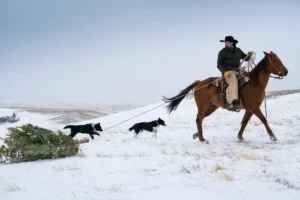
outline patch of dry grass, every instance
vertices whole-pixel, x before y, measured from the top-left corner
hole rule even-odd
[[[87,156],[81,151],[78,151],[80,152],[76,155],[79,157],[82,157],[83,158]]]
[[[256,154],[252,152],[247,152],[247,153],[236,151],[235,151],[231,148],[224,148],[222,152],[215,152],[211,151],[205,154],[210,156],[204,156],[209,159],[213,157],[227,157],[231,159],[232,160],[237,161],[243,159],[252,161],[257,160],[261,160],[269,162],[273,162],[272,161],[269,157],[265,155],[263,156],[259,156]]]
[[[293,121],[290,119],[285,119],[283,120],[289,124],[289,125],[293,124]]]
[[[245,153],[241,153],[243,154],[240,154],[240,158],[241,157],[247,160],[260,160],[260,158],[256,155],[253,153],[249,154]]]
[[[221,178],[225,180],[230,181],[234,180],[234,178],[231,174],[224,172],[219,172],[220,179]]]
[[[80,168],[75,165],[73,166],[67,166],[69,165],[65,166],[53,166],[53,169],[57,171],[58,172],[69,170],[76,170]]]
[[[5,189],[6,187],[6,191],[10,192],[21,191],[22,190],[18,185],[10,183],[7,181],[3,180],[3,185]],[[1,182],[2,182],[1,176],[0,178]]]
[[[193,171],[201,171],[201,168],[199,164],[195,165],[194,165],[191,167],[195,170]]]
[[[188,173],[189,174],[193,172],[200,172],[201,171],[201,167],[200,164],[194,165],[196,164],[192,165],[191,167],[187,167],[182,165],[182,167],[180,171],[182,173]]]
[[[230,148],[225,148],[227,149],[223,149],[225,150],[218,155],[219,156],[225,156],[229,158],[235,158],[236,157],[236,153]]]
[[[195,158],[196,160],[200,160],[201,156],[199,154],[195,153]]]
[[[163,156],[164,155],[168,155],[167,151],[164,149],[162,151]]]
[[[296,120],[300,120],[300,117],[296,115],[297,116],[293,116]]]
[[[267,156],[265,154],[263,157],[259,156],[252,152],[250,153],[242,153],[238,155],[239,157],[247,160],[261,160],[271,162],[273,161]]]
[[[258,126],[262,125],[262,122],[260,121],[252,121],[248,122],[249,124],[254,126]]]
[[[283,126],[283,122],[279,121],[270,121],[269,124],[280,125],[278,126]]]
[[[295,127],[294,130],[296,134],[296,135],[300,137],[300,127]]]
[[[107,154],[101,154],[100,153],[96,154],[97,157],[106,158],[111,158],[114,156]]]
[[[214,172],[218,172],[220,170],[224,170],[224,168],[220,165],[218,164],[216,165],[214,170],[216,171]]]
[[[98,153],[97,155],[96,153],[96,157],[103,158],[107,158],[120,157],[129,158],[134,156],[126,153],[119,153],[115,155],[111,154],[102,154]],[[146,156],[144,155],[140,154],[136,156],[142,157]]]
[[[182,173],[186,173],[190,174],[191,173],[189,169],[188,169],[184,166],[182,166],[182,168],[180,172]]]
[[[121,189],[119,185],[112,185],[112,186],[104,188],[96,187],[95,188],[96,191],[101,192],[106,192],[107,191],[115,193],[120,192],[121,192]]]
[[[22,189],[20,187],[14,184],[8,184],[10,185],[6,185],[7,189],[7,191],[12,191],[10,192],[19,191]]]
[[[272,161],[268,156],[264,155],[263,160],[265,161],[272,162]]]
[[[156,172],[158,170],[154,169],[150,169],[146,168],[144,170],[145,173]]]
[[[266,163],[264,162],[263,167],[263,171],[265,174],[267,170],[266,166]]]
[[[287,187],[288,188],[295,190],[300,190],[300,187],[299,187],[293,183],[289,181],[284,178],[278,177],[276,177],[275,180],[275,182],[283,185]]]
[[[195,156],[195,154],[193,153],[191,153],[186,149],[183,154],[183,156]]]

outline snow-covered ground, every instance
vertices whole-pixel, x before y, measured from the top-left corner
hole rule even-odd
[[[245,142],[238,142],[236,138],[244,112],[234,113],[219,109],[204,121],[204,136],[211,144],[205,144],[191,138],[196,131],[196,106],[193,99],[184,100],[175,112],[169,115],[164,107],[159,108],[105,132],[100,136],[81,146],[84,155],[56,160],[47,160],[16,164],[0,164],[0,199],[6,200],[25,199],[37,200],[46,199],[138,199],[174,199],[219,199],[241,200],[266,199],[300,199],[300,94],[293,94],[273,99],[268,101],[268,121],[278,139],[278,143],[271,143],[264,127],[254,115],[250,121],[244,134]],[[160,116],[166,123],[168,127],[161,127],[158,131],[158,139],[153,138],[152,133],[144,132],[135,140],[132,132],[128,133],[128,128],[136,122],[156,120]],[[21,121],[14,124],[8,124],[0,126],[0,136],[5,137],[7,126],[31,123],[53,129],[62,129],[63,125],[56,125],[45,116],[36,114],[20,113]],[[157,104],[82,122],[101,122],[102,128],[107,128],[160,104]],[[11,114],[12,110],[6,109],[7,115]],[[82,134],[75,137],[82,138],[87,136]]]
[[[128,104],[114,105],[60,105],[35,105],[9,104],[5,104],[0,102],[0,117],[3,116],[1,108],[8,108],[3,110],[4,114],[8,109],[14,110],[18,112],[29,113],[27,112],[34,113],[42,114],[44,115],[51,116],[51,120],[61,124],[79,122],[85,120],[102,117],[107,115],[116,113],[133,109],[139,107],[132,105]]]

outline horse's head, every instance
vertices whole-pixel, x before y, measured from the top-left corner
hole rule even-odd
[[[288,72],[288,70],[283,64],[277,55],[271,51],[270,53],[264,52],[265,56],[265,61],[267,70],[271,73],[279,76],[279,78],[282,78],[283,76],[287,76]]]

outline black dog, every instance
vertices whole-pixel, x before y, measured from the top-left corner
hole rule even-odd
[[[100,123],[96,123],[98,124],[93,124],[77,125],[69,125],[63,128],[65,129],[70,128],[71,130],[71,134],[69,136],[73,137],[72,138],[78,133],[80,133],[89,134],[92,139],[94,139],[94,136],[92,135],[96,135],[100,136],[101,135],[97,132],[95,131],[103,131],[101,127]]]
[[[143,122],[135,124],[130,128],[129,127],[129,131],[135,130],[134,131],[135,133],[134,136],[136,139],[138,134],[139,133],[144,130],[151,132],[155,132],[154,133],[153,137],[154,135],[157,139],[157,131],[160,125],[166,126],[165,122],[162,119],[158,118],[159,119],[151,122]]]

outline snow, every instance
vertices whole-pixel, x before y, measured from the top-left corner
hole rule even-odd
[[[211,144],[205,144],[191,138],[196,131],[196,113],[197,109],[193,99],[184,100],[175,112],[169,115],[164,107],[159,108],[102,133],[100,137],[96,137],[88,143],[81,145],[83,154],[75,157],[53,160],[46,160],[16,164],[0,164],[0,199],[102,199],[183,199],[228,199],[233,200],[274,199],[300,199],[300,94],[293,94],[272,99],[267,102],[269,124],[278,139],[276,143],[271,143],[264,127],[257,118],[253,116],[244,133],[245,142],[238,142],[236,138],[244,112],[234,113],[220,109],[203,121],[204,136]],[[160,104],[160,103],[79,123],[78,124],[101,122],[102,128],[105,129],[137,115]],[[62,129],[63,125],[58,125],[49,120],[49,116],[27,113],[18,113],[21,119],[18,123],[0,126],[0,136],[5,138],[6,127],[30,123],[53,129]],[[158,130],[158,138],[153,138],[153,133],[143,132],[137,139],[133,139],[133,132],[129,132],[128,128],[138,122],[156,120],[159,116],[167,123],[166,127],[161,126]],[[1,115],[5,112],[9,116],[14,110],[0,109]],[[80,139],[88,135],[80,134],[75,137]],[[67,135],[69,130],[63,130]]]

